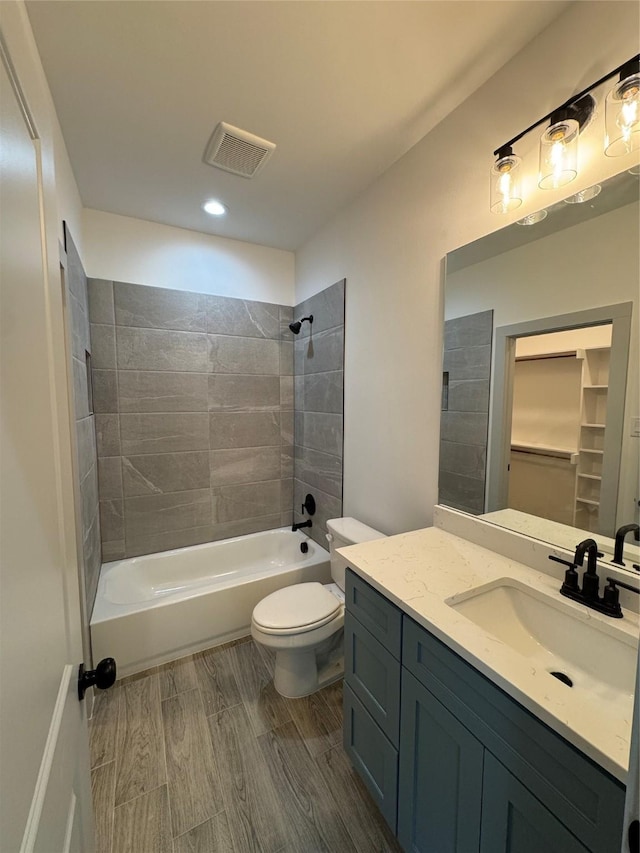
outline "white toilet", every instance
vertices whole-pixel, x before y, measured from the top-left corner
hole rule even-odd
[[[254,640],[276,652],[274,686],[281,695],[290,698],[299,698],[310,694],[339,678],[344,673],[343,640],[345,572],[347,561],[336,553],[337,548],[381,538],[385,535],[351,517],[327,520],[327,525],[333,583],[324,585],[317,582],[296,584],[274,592],[259,602],[253,610],[251,632]]]

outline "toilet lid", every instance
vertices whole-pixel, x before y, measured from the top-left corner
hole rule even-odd
[[[322,626],[331,620],[341,609],[341,602],[319,582],[297,584],[281,589],[269,595],[257,604],[253,612],[253,621],[261,628],[275,632],[289,632],[306,628]]]

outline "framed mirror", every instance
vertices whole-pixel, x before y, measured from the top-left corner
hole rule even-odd
[[[613,559],[615,533],[622,525],[640,521],[640,433],[639,372],[640,254],[639,177],[626,171],[602,183],[598,194],[582,204],[576,195],[547,209],[546,216],[532,226],[516,223],[448,254],[446,263],[444,349],[440,457],[439,502],[571,550],[586,536],[595,536],[607,559]],[[631,534],[626,543],[622,561],[631,572],[640,562],[640,551]]]

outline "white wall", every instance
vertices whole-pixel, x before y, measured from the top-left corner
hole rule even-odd
[[[133,218],[85,208],[83,213],[84,261],[87,275],[91,277],[173,289],[215,294],[289,305],[294,305],[294,253]]]
[[[500,218],[488,212],[489,172],[494,148],[569,97],[638,52],[638,5],[613,2],[578,2],[448,117],[313,238],[296,254],[296,303],[342,277],[347,277],[346,301],[344,511],[388,533],[430,525],[437,492],[442,336],[442,260],[446,253],[562,197],[562,192],[536,192],[516,213]],[[576,191],[631,165],[631,158],[617,161],[601,156],[601,111],[583,137],[581,176],[572,185]],[[535,142],[524,140],[525,166],[535,160]]]

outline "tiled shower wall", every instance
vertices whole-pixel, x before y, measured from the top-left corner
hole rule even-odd
[[[102,550],[105,561],[246,534],[291,523],[293,460],[293,340],[288,325],[292,317],[292,307],[101,280],[89,280],[94,399],[96,418]]]
[[[69,232],[65,227],[66,259],[65,290],[70,329],[76,442],[77,454],[77,476],[81,508],[80,528],[82,537],[83,581],[84,603],[87,622],[92,609],[98,582],[101,562],[96,445],[94,418],[91,408],[88,375],[87,354],[91,353],[87,280],[80,258]]]
[[[326,548],[326,519],[342,516],[344,332],[345,281],[342,280],[298,305],[294,310],[295,320],[313,314],[313,325],[303,324],[299,335],[295,340],[294,372],[295,376],[295,452],[294,475],[294,520],[298,522],[308,518],[302,511],[302,504],[307,493],[313,494],[317,508],[309,535],[321,545]]]
[[[443,369],[448,385],[448,393],[443,393],[443,409],[441,416],[440,461],[439,472],[439,503],[478,515],[484,511],[484,504],[488,427],[489,395],[493,322],[493,310],[448,320],[444,323],[444,348]]]

